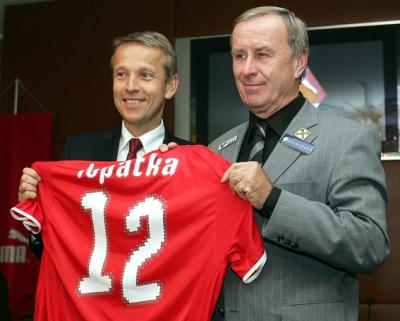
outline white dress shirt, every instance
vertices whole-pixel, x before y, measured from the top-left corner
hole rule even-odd
[[[122,161],[126,160],[129,149],[129,142],[131,138],[139,138],[141,141],[143,146],[137,153],[137,157],[141,157],[145,154],[155,150],[159,149],[160,145],[163,143],[165,135],[165,128],[162,119],[160,125],[156,128],[148,132],[143,135],[138,137],[134,137],[129,131],[124,124],[124,122],[122,122],[121,130],[121,134],[118,151],[117,157],[117,161]]]

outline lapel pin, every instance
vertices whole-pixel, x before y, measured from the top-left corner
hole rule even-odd
[[[236,142],[238,137],[237,135],[233,137],[226,141],[222,143],[218,146],[218,150],[221,150],[226,147]]]
[[[311,135],[311,133],[308,129],[304,128],[301,128],[297,130],[294,135],[296,137],[299,139],[304,140]]]

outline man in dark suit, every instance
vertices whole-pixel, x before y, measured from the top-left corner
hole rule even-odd
[[[174,136],[164,127],[162,116],[166,100],[173,97],[178,87],[179,78],[176,72],[176,56],[172,46],[166,37],[156,32],[145,31],[131,34],[114,39],[111,63],[113,75],[113,87],[114,103],[122,118],[121,125],[116,128],[93,133],[89,133],[73,136],[67,139],[61,158],[67,160],[121,161],[127,159],[128,155],[134,152],[134,156],[139,156],[157,149],[164,143],[175,142],[179,144],[189,144],[191,143]],[[24,168],[21,180],[18,197],[19,201],[36,197],[37,185],[41,178],[32,168]],[[30,234],[30,248],[40,258],[43,248],[40,237]]]
[[[225,174],[222,181],[228,181],[233,191],[251,203],[263,237],[268,260],[260,276],[249,286],[241,284],[235,276],[228,274],[225,283],[225,320],[230,321],[356,321],[358,309],[358,287],[357,274],[373,274],[388,255],[390,248],[386,225],[387,192],[384,173],[379,159],[381,144],[376,128],[313,107],[299,92],[299,85],[306,68],[309,48],[305,24],[289,10],[276,7],[261,7],[247,10],[236,20],[231,39],[234,78],[241,98],[250,113],[249,121],[230,130],[210,144],[210,148],[231,162],[235,162]]]

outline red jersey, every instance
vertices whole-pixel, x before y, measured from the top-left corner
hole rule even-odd
[[[225,160],[202,146],[180,146],[166,153],[153,152],[144,157],[124,162],[99,162],[77,161],[43,162],[35,163],[32,167],[42,176],[37,200],[19,204],[11,210],[12,215],[33,232],[41,231],[45,247],[42,259],[36,298],[35,320],[68,321],[86,320],[107,321],[149,320],[200,321],[209,320],[213,312],[228,264],[247,283],[254,279],[260,272],[266,260],[262,239],[255,221],[250,204],[233,195],[228,184],[220,184],[221,177],[230,164]]]

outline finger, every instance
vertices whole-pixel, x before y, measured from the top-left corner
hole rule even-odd
[[[169,149],[173,149],[178,146],[178,144],[174,142],[172,142],[168,143],[168,145]]]
[[[34,169],[26,167],[26,168],[23,169],[23,175],[25,175],[29,176],[38,181],[42,180],[41,179],[41,177]]]
[[[25,191],[36,192],[37,190],[37,186],[32,184],[26,183],[28,182],[24,182],[19,185],[19,192],[22,193],[27,192]]]
[[[28,191],[23,193],[18,193],[18,200],[19,202],[23,202],[29,199],[35,199],[37,197],[37,193],[35,192]]]
[[[178,146],[177,143],[173,142],[171,142],[167,144],[162,144],[159,149],[163,153],[175,148],[176,147]]]
[[[29,185],[37,186],[39,182],[37,179],[31,176],[25,174],[23,175],[22,176],[20,182],[20,187],[22,184]]]
[[[236,164],[232,164],[225,172],[223,175],[223,177],[221,179],[221,183],[226,183],[229,179],[230,181],[230,178],[231,174],[234,169],[234,165]]]
[[[241,193],[236,193],[240,198],[247,201],[246,194],[244,193],[239,192]]]
[[[167,152],[169,149],[168,145],[164,144],[162,144],[159,149],[162,153]]]

